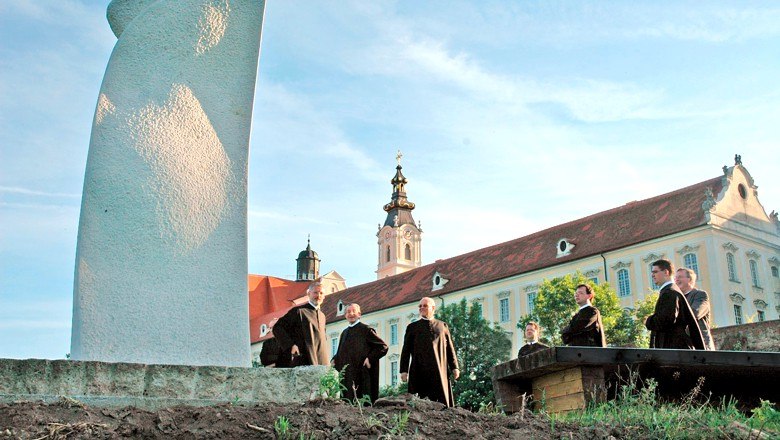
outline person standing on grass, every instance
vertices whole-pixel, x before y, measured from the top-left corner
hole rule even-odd
[[[561,335],[563,343],[570,346],[581,346],[606,347],[606,343],[603,326],[599,310],[591,304],[594,294],[592,287],[586,284],[579,284],[575,290],[575,301],[580,308],[572,318],[569,324],[561,330]]]
[[[653,314],[646,319],[645,326],[650,332],[650,348],[679,349],[695,349],[704,350],[703,338],[694,314],[682,292],[672,280],[674,268],[669,260],[662,259],[651,263],[651,274],[654,282],[661,287],[655,309]]]
[[[451,384],[449,376],[451,372],[454,381],[458,379],[460,375],[456,354],[449,328],[447,324],[434,318],[436,306],[434,300],[428,297],[420,299],[419,308],[420,319],[408,325],[406,329],[400,360],[400,377],[403,382],[408,382],[409,393],[453,407],[454,403]]]
[[[368,395],[372,404],[378,398],[379,386],[379,359],[385,356],[388,350],[387,344],[379,337],[374,329],[360,322],[361,310],[359,304],[353,303],[346,308],[345,316],[349,325],[341,334],[337,351],[332,360],[332,365],[339,371],[344,370],[341,384],[345,387],[344,396],[351,400],[360,400],[363,396]]]

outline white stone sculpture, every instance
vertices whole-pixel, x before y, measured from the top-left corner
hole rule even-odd
[[[194,365],[250,366],[247,279],[247,163],[252,110],[264,7],[264,0],[113,0],[108,7],[108,20],[118,40],[108,64],[96,107],[86,169],[76,256],[71,357],[77,360]]]

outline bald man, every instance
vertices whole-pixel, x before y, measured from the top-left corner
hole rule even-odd
[[[345,387],[344,396],[350,400],[360,400],[363,396],[368,395],[372,404],[378,398],[379,382],[379,360],[386,355],[388,348],[387,344],[379,337],[374,329],[360,322],[361,310],[358,304],[353,303],[346,308],[345,316],[349,325],[341,334],[337,351],[332,361],[333,366],[339,371],[345,370],[341,384]]]
[[[434,318],[436,306],[431,298],[423,297],[418,305],[420,319],[408,325],[406,329],[400,360],[401,381],[408,382],[408,389],[410,393],[417,394],[422,398],[440,402],[450,407],[455,406],[449,377],[451,372],[454,380],[458,379],[460,375],[454,344],[447,324]]]

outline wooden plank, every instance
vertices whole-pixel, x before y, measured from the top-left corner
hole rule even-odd
[[[533,379],[533,388],[543,388],[550,385],[558,383],[582,379],[582,373],[580,367],[575,367],[538,377]]]
[[[537,394],[541,397],[542,393],[548,399],[579,393],[581,394],[585,391],[581,380],[575,380],[571,381],[563,382],[540,388],[534,388],[534,395],[536,398]]]
[[[581,393],[544,400],[544,405],[545,408],[548,413],[557,413],[561,412],[581,409],[585,409],[585,398]]]

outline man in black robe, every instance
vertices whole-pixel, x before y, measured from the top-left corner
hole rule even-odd
[[[260,355],[261,363],[263,366],[271,368],[283,368],[290,366],[284,363],[286,362],[290,356],[282,356],[281,349],[276,338],[270,338],[263,342]]]
[[[274,335],[280,347],[283,363],[293,367],[305,365],[328,365],[328,358],[325,328],[325,316],[320,309],[324,296],[320,282],[316,281],[307,288],[308,303],[293,308],[276,322],[273,328]]]
[[[647,318],[645,322],[646,328],[651,331],[650,338],[650,348],[685,349],[704,349],[704,344],[701,332],[695,317],[684,295],[671,279],[675,269],[669,260],[661,259],[652,263],[651,272],[653,280],[656,284],[661,286],[654,313]]]
[[[594,294],[592,287],[586,284],[579,284],[575,290],[575,302],[581,307],[578,311],[572,318],[569,324],[561,330],[561,334],[563,343],[570,346],[583,346],[606,347],[605,335],[599,310],[591,304]]]
[[[713,339],[711,334],[709,321],[711,308],[708,293],[695,287],[697,276],[695,272],[689,268],[680,268],[676,270],[675,279],[675,283],[684,295],[697,321],[700,330],[702,334],[705,350],[715,350]]]
[[[351,400],[358,400],[367,394],[372,404],[378,398],[379,378],[379,359],[385,356],[388,350],[387,344],[379,337],[374,329],[360,322],[361,310],[358,304],[353,303],[347,307],[345,315],[349,325],[341,334],[337,351],[332,361],[333,366],[339,371],[344,370],[342,383],[345,388],[344,396]]]
[[[423,297],[419,304],[420,319],[408,325],[406,329],[400,360],[400,375],[403,382],[408,382],[408,389],[410,393],[417,394],[422,398],[440,402],[450,407],[454,407],[454,402],[449,375],[451,371],[454,380],[458,379],[460,375],[457,358],[448,325],[441,321],[434,319],[435,303],[431,298]]]
[[[518,358],[543,350],[549,347],[539,341],[540,327],[537,322],[531,321],[525,326],[525,336],[526,344],[521,347],[518,353]]]

